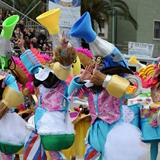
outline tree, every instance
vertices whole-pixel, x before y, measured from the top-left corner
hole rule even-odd
[[[93,24],[94,24],[95,21],[98,25],[101,32],[101,23],[102,19],[106,21],[105,22],[109,24],[111,21],[112,25],[112,43],[114,43],[115,45],[117,26],[117,18],[121,18],[126,20],[132,23],[135,29],[137,30],[138,26],[137,22],[135,20],[130,12],[128,5],[122,0],[81,0],[81,15],[86,12],[88,11],[89,12],[91,17],[91,21],[93,29],[95,29]],[[36,20],[36,17],[40,15],[41,13],[41,5],[36,6],[38,2],[41,0],[28,0],[24,1],[20,0],[2,0],[13,7],[13,2],[15,3],[14,6],[17,10],[25,14],[26,14],[29,12],[28,16],[33,19]],[[30,12],[30,11],[33,7],[34,9]],[[29,8],[30,10],[26,10]],[[36,7],[34,8],[35,5]]]
[[[112,23],[112,42],[115,43],[116,24],[117,21],[115,20],[118,18],[122,18],[132,23],[135,29],[137,30],[138,26],[137,22],[136,21],[131,14],[128,6],[124,1],[120,0],[81,0],[81,14],[85,13],[87,11],[90,13],[91,17],[92,25],[94,30],[94,27],[93,22],[96,21],[101,31],[101,21],[103,18],[108,25],[111,20]]]

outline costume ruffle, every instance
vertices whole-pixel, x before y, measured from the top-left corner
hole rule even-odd
[[[44,135],[57,134],[70,134],[75,133],[73,124],[71,123],[70,122],[69,115],[65,115],[68,113],[62,111],[58,111],[50,112],[46,111],[43,116],[37,123],[37,130],[40,135]]]
[[[26,124],[25,120],[20,117],[17,113],[6,113],[2,118],[0,121],[0,126],[1,130],[0,135],[0,141],[3,142],[12,144],[17,145],[19,145],[25,142],[25,140],[27,133]]]
[[[116,124],[113,128],[108,134],[107,136],[107,140],[105,144],[104,159],[107,160],[136,160],[138,159],[147,152],[147,149],[144,143],[142,142],[141,141],[141,132],[138,128],[131,124],[127,123],[119,123],[121,124]]]

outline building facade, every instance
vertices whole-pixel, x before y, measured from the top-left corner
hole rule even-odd
[[[153,58],[154,57],[160,56],[160,0],[122,0],[128,5],[131,15],[132,13],[133,18],[137,21],[138,25],[138,29],[136,30],[131,22],[128,21],[123,19],[117,19],[117,23],[116,30],[117,30],[116,35],[116,44],[118,48],[122,51],[122,53],[128,54],[128,43],[129,41],[134,42],[145,43],[154,44]],[[112,43],[112,23],[110,22],[108,26],[108,31],[107,40]]]

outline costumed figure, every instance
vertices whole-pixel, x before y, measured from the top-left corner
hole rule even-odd
[[[135,120],[134,113],[130,108],[122,103],[124,98],[130,98],[135,96],[139,93],[137,87],[133,86],[128,77],[132,78],[139,79],[134,76],[130,76],[126,77],[126,74],[134,74],[128,68],[127,62],[119,50],[112,44],[98,37],[91,27],[91,22],[89,12],[85,12],[82,16],[72,27],[70,31],[70,34],[75,37],[83,38],[89,44],[91,52],[94,57],[94,63],[86,67],[84,71],[80,76],[76,76],[72,81],[70,85],[68,90],[68,94],[72,97],[76,96],[83,86],[88,96],[89,109],[91,117],[91,126],[88,132],[88,135],[85,140],[86,148],[86,152],[84,158],[86,160],[92,159],[121,160],[138,160],[146,151],[141,140],[141,132],[136,126],[131,123]]]
[[[81,90],[77,96],[78,97],[73,97],[72,103],[69,104],[70,114],[71,118],[73,119],[72,122],[74,124],[74,128],[76,133],[75,135],[75,139],[73,144],[69,149],[65,150],[63,150],[64,155],[66,156],[67,160],[70,160],[70,156],[72,160],[75,160],[77,156],[78,157],[84,157],[86,146],[85,148],[84,140],[87,134],[88,128],[89,130],[91,120],[88,107],[88,103],[87,96],[85,95],[83,90]],[[93,58],[91,54],[90,50],[81,47],[79,48],[75,48],[76,51],[80,61],[82,68],[81,67],[81,72],[82,72],[84,68],[88,65],[92,63],[92,60]],[[75,74],[69,79],[69,78],[65,81],[67,81],[69,85],[71,81],[77,74]],[[75,69],[75,65],[72,67]],[[79,76],[81,73],[78,74]],[[80,67],[76,67],[78,68]],[[76,70],[78,71],[77,69]]]
[[[76,50],[72,47],[68,46],[69,41],[64,37],[64,32],[62,32],[62,38],[57,37],[58,44],[57,42],[58,47],[53,46],[55,50],[54,51],[54,61],[53,68],[50,68],[47,64],[44,68],[38,60],[37,62],[37,57],[33,54],[31,50],[26,50],[20,57],[23,63],[30,73],[34,75],[34,86],[38,88],[39,91],[38,96],[38,103],[37,107],[35,111],[35,115],[29,119],[29,123],[27,124],[28,128],[32,129],[37,134],[40,139],[40,143],[47,152],[49,157],[50,158],[55,160],[64,159],[64,155],[60,152],[63,149],[67,149],[72,145],[74,141],[74,137],[75,133],[73,124],[71,123],[68,111],[69,100],[68,99],[68,87],[65,81],[71,73],[73,75],[72,65],[75,61],[77,57]],[[56,10],[49,11],[37,17],[37,21],[45,22],[50,25],[50,18],[50,14],[52,19],[58,19],[59,15],[60,9],[54,9]],[[52,31],[56,31],[51,35],[59,33],[58,20],[56,26],[52,24],[53,25],[49,27]],[[24,153],[24,159],[30,158],[33,159],[36,154],[33,150],[29,154],[29,158],[28,155]],[[27,142],[23,150],[27,150],[29,146]],[[30,139],[29,137],[28,141],[29,143]]]
[[[7,71],[10,64],[13,53],[11,49],[10,43],[10,39],[14,30],[15,26],[19,19],[19,15],[13,15],[5,20],[2,25],[3,28],[1,33],[0,40],[1,38],[0,47],[0,51],[1,69],[0,73],[1,77],[1,83],[0,87],[1,89],[1,93],[0,116],[0,127],[4,129],[2,130],[1,128],[0,135],[1,139],[0,140],[0,151],[6,155],[2,155],[2,159],[8,158],[12,159],[12,154],[13,154],[20,150],[24,146],[26,135],[27,137],[26,123],[18,114],[13,112],[12,108],[15,108],[23,103],[24,101],[23,95],[20,92],[18,87],[17,82],[14,76],[4,71]]]
[[[145,104],[142,104],[142,106],[140,112],[140,126],[142,133],[143,141],[147,143],[150,143],[150,160],[155,160],[157,159],[158,151],[158,145],[160,137],[160,126],[159,128],[160,122],[160,102],[159,89],[160,81],[159,83],[160,71],[159,65],[160,63],[160,58],[158,57],[154,62],[145,66],[141,67],[138,71],[138,75],[141,79],[143,86],[143,88],[150,88],[150,91],[146,96]],[[147,101],[149,103],[146,105]],[[139,96],[138,100],[140,98]]]

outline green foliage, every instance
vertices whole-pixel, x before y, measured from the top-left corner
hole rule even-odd
[[[81,14],[85,13],[87,11],[91,14],[92,24],[95,20],[98,24],[101,31],[101,19],[103,19],[108,23],[109,23],[112,16],[114,16],[118,18],[122,18],[132,23],[135,29],[137,30],[138,26],[137,22],[136,21],[131,14],[129,8],[125,2],[121,0],[81,0]]]
[[[128,5],[122,0],[81,0],[81,15],[86,12],[88,11],[90,13],[91,17],[92,25],[94,21],[98,23],[100,29],[101,31],[101,20],[103,19],[109,24],[111,17],[114,16],[118,18],[122,18],[132,23],[135,29],[137,30],[138,26],[138,25],[136,21],[131,14]],[[41,3],[36,7],[34,8],[34,7],[39,1],[40,0],[2,0],[13,7],[13,1],[16,3],[14,5],[17,10],[25,14],[27,14],[33,7],[34,9],[33,10],[28,16],[31,18],[35,20],[37,16],[41,14],[41,9],[42,5]],[[30,10],[27,10],[29,6]]]

